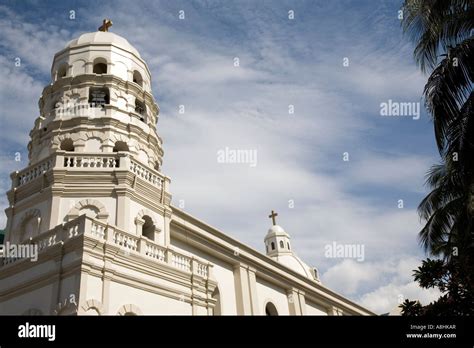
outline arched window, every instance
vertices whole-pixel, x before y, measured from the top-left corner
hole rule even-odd
[[[266,249],[267,254],[269,250],[268,249],[268,245],[265,245]]]
[[[94,60],[93,67],[93,73],[96,74],[107,74],[107,63],[105,59],[103,58],[98,58]]]
[[[216,300],[215,306],[213,309],[213,315],[220,315],[222,314],[221,309],[221,299],[220,292],[218,287],[216,287],[213,292],[212,297],[212,298]]]
[[[126,142],[122,141],[117,141],[114,146],[113,151],[114,152],[125,151],[129,151],[129,148]]]
[[[142,87],[143,87],[143,80],[141,74],[137,71],[135,70],[133,74],[133,82],[136,83]]]
[[[61,142],[60,149],[66,151],[74,151],[74,145],[72,139],[68,138],[66,139],[65,139]]]
[[[123,316],[128,315],[126,316],[142,315],[141,309],[136,306],[137,305],[130,304],[126,304],[128,305],[124,305],[119,309],[118,314],[119,315]]]
[[[146,112],[146,107],[145,103],[137,99],[135,101],[135,112],[143,116],[145,116]],[[141,117],[141,120],[143,121],[146,119],[143,117]]]
[[[266,305],[265,310],[265,314],[268,316],[277,316],[278,314],[277,310],[274,304],[270,302],[269,301]]]
[[[79,216],[84,215],[84,214],[88,217],[93,218],[97,218],[97,217],[99,214],[99,208],[93,205],[86,205],[88,206],[83,206],[79,211]]]
[[[155,228],[153,221],[150,216],[146,215],[144,216],[143,217],[144,223],[142,227],[142,235],[147,238],[151,240],[154,240]]]
[[[39,226],[41,221],[40,217],[33,216],[23,221],[21,226],[20,243],[25,241],[36,236],[39,229]]]
[[[58,68],[57,73],[57,79],[61,79],[60,78],[66,77],[67,73],[68,66],[67,64],[63,64]]]
[[[275,250],[275,243],[273,242],[271,242],[271,249],[274,250]]]
[[[280,241],[280,248],[284,248],[284,242],[282,241]]]
[[[16,238],[19,238],[18,243],[20,243],[32,238],[36,237],[39,232],[40,227],[41,223],[41,214],[40,210],[36,209],[29,209],[23,216],[20,221],[17,229],[20,233]]]
[[[110,103],[110,98],[109,89],[105,87],[101,87],[99,88],[90,88],[89,91],[89,104],[93,107],[97,107],[105,105]]]
[[[290,247],[289,241],[288,243],[287,241],[288,250],[291,250]]]

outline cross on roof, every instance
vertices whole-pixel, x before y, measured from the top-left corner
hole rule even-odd
[[[275,217],[279,215],[278,214],[272,210],[270,215],[268,217],[272,219],[273,225],[276,225]]]
[[[113,24],[111,20],[109,19],[104,19],[103,22],[102,26],[100,26],[97,31],[108,32],[109,26],[110,28]]]

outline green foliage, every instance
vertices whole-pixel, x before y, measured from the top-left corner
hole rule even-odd
[[[406,0],[402,8],[404,14],[402,25],[404,32],[409,35],[416,45],[414,56],[422,71],[432,70],[424,89],[425,105],[433,121],[435,138],[441,158],[441,163],[433,166],[427,175],[426,185],[432,190],[420,203],[418,210],[421,219],[425,221],[425,225],[419,233],[419,241],[426,252],[438,258],[424,260],[419,268],[414,271],[414,279],[424,288],[438,288],[443,294],[438,300],[419,310],[414,301],[406,300],[401,307],[403,315],[474,315],[474,160],[474,91],[474,0]]]
[[[419,301],[411,301],[407,299],[398,307],[400,307],[402,311],[402,315],[411,316],[418,316],[422,314],[422,309],[423,309]]]

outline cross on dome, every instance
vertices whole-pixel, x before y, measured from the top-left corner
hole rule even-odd
[[[270,215],[267,217],[271,218],[274,226],[276,225],[276,216],[278,216],[278,213],[277,213],[272,210]]]
[[[113,22],[109,19],[103,19],[103,24],[98,29],[98,31],[107,32],[108,32],[109,26],[110,28],[113,24]]]

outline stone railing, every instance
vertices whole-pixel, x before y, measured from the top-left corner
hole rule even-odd
[[[191,270],[191,260],[190,258],[183,255],[177,254],[173,254],[172,257],[172,265],[177,268],[190,272]]]
[[[171,248],[168,248],[158,244],[153,241],[143,237],[140,237],[134,234],[120,230],[113,226],[104,224],[93,219],[87,218],[91,220],[90,225],[90,234],[96,238],[118,246],[129,253],[136,253],[145,257],[153,259],[159,262],[165,263],[175,268],[188,272],[193,273],[205,278],[209,277],[209,270],[210,264],[191,256],[186,255]],[[100,235],[97,235],[97,230],[101,231]],[[86,227],[89,225],[86,221]]]
[[[134,253],[161,263],[167,264],[172,267],[180,270],[198,275],[204,278],[209,278],[211,264],[192,256],[189,256],[172,248],[160,245],[149,239],[127,232],[121,230],[116,227],[86,216],[82,215],[77,218],[43,233],[23,244],[37,245],[38,252],[41,252],[57,244],[64,243],[78,236],[86,235],[102,242],[117,246],[128,253]],[[19,259],[9,258],[5,258],[0,263],[0,267],[16,262]]]
[[[145,254],[147,256],[158,260],[159,261],[165,262],[166,260],[166,248],[161,246],[155,245],[157,244],[146,243],[146,247]]]
[[[23,244],[28,244],[37,245],[38,253],[60,243],[65,243],[71,239],[84,234],[103,242],[118,246],[123,249],[128,253],[135,253],[142,256],[184,271],[198,275],[204,278],[209,278],[211,264],[191,256],[186,255],[171,248],[160,245],[146,238],[137,236],[133,234],[120,230],[115,227],[81,214],[81,216],[73,220],[41,234]],[[15,262],[19,259],[8,258],[4,258],[0,265],[2,267]]]
[[[19,250],[23,245],[36,246],[36,250],[38,253],[57,244],[66,243],[68,240],[83,234],[86,227],[87,218],[84,214],[76,219],[73,220],[62,225],[59,225],[54,228],[39,235],[17,246]],[[24,258],[11,258],[5,257],[1,263],[0,261],[0,266],[5,266]]]
[[[128,170],[135,174],[137,178],[143,180],[160,189],[163,189],[165,180],[170,180],[154,169],[143,164],[134,159],[130,154],[125,152],[113,153],[97,153],[75,152],[58,151],[47,158],[19,172],[15,172],[11,174],[13,188],[19,187],[41,177],[45,173],[55,168],[67,168],[67,170],[90,170],[105,171]]]
[[[98,154],[86,154],[78,152],[79,153],[68,153],[64,155],[64,161],[63,163],[65,168],[76,168],[99,169],[101,170],[109,168],[116,168],[120,167],[120,158],[116,155],[108,153]]]
[[[175,268],[188,272],[193,273],[208,279],[211,265],[207,262],[185,254],[168,247],[160,245],[151,240],[119,229],[114,226],[105,224],[96,220],[87,217],[85,222],[86,234],[105,242],[119,247],[130,253],[134,253],[154,260],[158,262],[167,264]]]
[[[30,182],[37,178],[41,177],[45,173],[52,169],[54,165],[54,157],[49,157],[34,165],[27,168],[21,171],[11,174],[17,177],[13,181],[14,187],[18,187]]]
[[[128,249],[132,251],[138,251],[139,246],[138,245],[139,239],[137,236],[121,231],[113,229],[112,230],[111,228],[106,230],[106,240],[108,236],[107,235],[112,234],[112,240],[113,244],[115,244],[125,249]]]
[[[158,172],[149,168],[145,167],[144,165],[133,159],[131,159],[129,169],[140,178],[146,181],[159,188],[161,188],[163,184],[164,178],[165,177]]]

